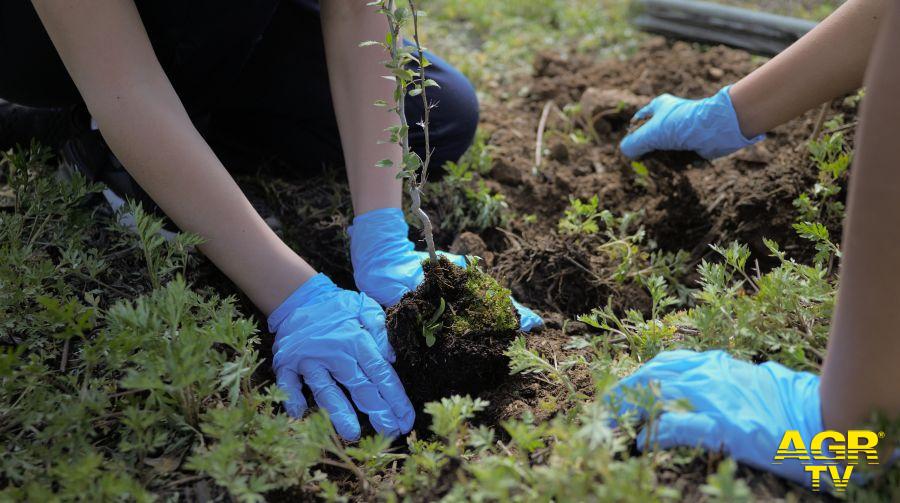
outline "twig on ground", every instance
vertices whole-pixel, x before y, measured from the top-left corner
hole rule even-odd
[[[825,102],[821,107],[812,133],[808,141],[812,141],[818,138],[824,124],[826,115],[831,106],[831,102]]]
[[[204,474],[199,475],[193,475],[172,481],[168,483],[163,486],[164,489],[170,489],[189,483],[209,478],[209,476]]]
[[[555,103],[551,100],[544,105],[540,118],[537,131],[535,150],[534,165],[532,171],[533,176],[537,176],[542,162],[543,137],[549,113],[554,104]]]
[[[69,352],[70,339],[65,339],[64,345],[62,351],[60,365],[59,369],[61,373],[65,373],[66,369]]]
[[[833,129],[830,129],[826,132],[831,134],[855,128],[858,124],[858,120],[853,122],[837,127]]]

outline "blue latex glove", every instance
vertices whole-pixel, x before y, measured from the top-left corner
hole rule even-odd
[[[723,351],[696,352],[684,350],[661,353],[619,384],[616,388],[646,386],[653,381],[658,382],[663,400],[688,399],[695,410],[688,412],[664,412],[658,420],[655,440],[661,448],[701,446],[712,451],[723,450],[737,460],[754,467],[771,472],[806,486],[810,484],[810,475],[797,460],[788,460],[779,465],[773,464],[773,457],[786,430],[797,430],[808,447],[813,436],[823,430],[819,393],[819,377],[810,373],[793,371],[773,361],[757,365],[733,359]],[[646,427],[638,436],[638,448],[646,445]]]
[[[414,289],[424,280],[424,274],[421,264],[429,255],[425,252],[415,252],[413,243],[408,239],[408,227],[401,209],[394,208],[386,208],[370,211],[354,218],[353,225],[349,229],[352,262],[354,270],[354,278],[358,288],[384,306],[389,307],[395,305],[405,293]],[[520,329],[527,332],[543,324],[542,319],[532,311],[513,300],[514,305],[520,316]],[[462,268],[466,266],[465,257],[443,252],[437,252]]]
[[[397,375],[390,364],[396,358],[387,338],[384,312],[378,304],[366,295],[338,288],[328,277],[320,273],[303,284],[270,315],[268,320],[269,330],[276,335],[273,351],[273,365],[279,387],[287,394],[286,409],[291,416],[300,418],[308,407],[302,392],[301,379],[309,386],[319,406],[326,409],[338,434],[346,440],[358,440],[361,430],[354,408],[335,381],[347,388],[358,409],[367,415],[377,431],[385,436],[394,436],[411,431],[415,417],[414,410]]]
[[[624,138],[620,145],[622,153],[629,158],[636,158],[655,150],[693,151],[707,159],[712,159],[726,155],[764,139],[764,134],[751,139],[745,138],[740,129],[737,117],[729,93],[730,86],[726,86],[713,96],[698,100],[688,100],[665,94],[657,97],[649,104],[637,112],[632,120],[638,120],[653,117],[638,129]]]

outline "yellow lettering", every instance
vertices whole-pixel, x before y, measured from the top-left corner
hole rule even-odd
[[[787,430],[784,435],[774,458],[774,464],[781,464],[781,461],[792,459],[804,461],[809,461],[810,457],[799,431],[795,430]]]
[[[843,475],[839,474],[839,466],[828,466],[830,476],[836,492],[841,492],[845,491],[850,480],[854,466],[845,466]]]
[[[876,447],[878,443],[878,436],[875,432],[864,430],[848,430],[847,449],[847,459],[850,464],[857,464],[861,456],[866,460],[867,464],[878,464],[878,455]]]
[[[811,488],[813,491],[817,491],[821,489],[821,474],[827,470],[826,466],[809,465],[811,466],[805,466],[804,469],[811,474]]]
[[[836,462],[845,460],[845,449],[844,445],[845,439],[844,435],[837,431],[829,430],[816,434],[810,445],[810,451],[813,458],[817,460],[830,461]],[[823,446],[828,439],[834,442],[831,445]],[[829,452],[834,453],[833,458],[828,455]]]

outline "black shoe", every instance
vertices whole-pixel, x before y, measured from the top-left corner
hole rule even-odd
[[[178,231],[177,227],[130,175],[109,148],[99,131],[90,129],[90,117],[84,107],[45,109],[22,106],[0,100],[0,149],[4,150],[17,145],[29,145],[34,138],[44,145],[58,149],[62,159],[62,176],[67,177],[76,171],[92,182],[105,184],[107,188],[103,190],[103,197],[121,224],[133,229],[135,225],[134,216],[124,208],[127,199],[140,204],[144,210],[163,219],[165,229],[161,232],[168,240]],[[252,203],[271,228],[278,231],[282,225],[274,213],[261,199],[253,199]]]
[[[124,167],[110,150],[98,130],[90,130],[82,133],[64,142],[60,150],[63,161],[69,169],[78,172],[91,182],[102,182],[122,200],[131,200],[142,205],[144,210],[158,215],[163,216],[162,212],[156,204],[134,180]]]
[[[131,199],[142,204],[145,210],[160,214],[159,208],[135,182],[112,153],[98,131],[90,129],[90,115],[82,105],[62,108],[39,108],[24,106],[0,100],[0,149],[6,150],[16,145],[27,146],[34,140],[59,152],[63,162],[70,171],[78,171],[90,181],[104,183],[121,199]]]
[[[46,146],[57,149],[68,139],[81,132],[89,129],[90,118],[83,106],[74,106],[59,108],[36,108],[16,104],[0,99],[0,150],[6,150],[19,145],[24,147],[30,145],[34,139]]]
[[[178,228],[140,186],[135,181],[111,151],[97,130],[82,133],[64,143],[61,152],[65,167],[70,171],[77,171],[93,182],[101,182],[108,187],[103,193],[104,197],[114,213],[118,214],[119,222],[129,228],[134,227],[134,216],[122,209],[127,199],[140,204],[144,210],[163,219],[164,225],[163,236],[170,240],[172,233],[178,232]],[[281,222],[263,198],[247,194],[250,201],[254,208],[262,217],[270,228],[278,232],[282,229]]]
[[[135,181],[111,151],[98,130],[89,130],[80,133],[64,142],[60,150],[63,161],[63,169],[69,173],[78,172],[91,182],[105,184],[107,188],[103,190],[103,196],[121,224],[133,230],[136,226],[134,216],[124,208],[126,200],[141,204],[144,211],[162,218],[164,225],[164,237],[169,240],[174,232],[178,232],[178,228],[139,185]]]

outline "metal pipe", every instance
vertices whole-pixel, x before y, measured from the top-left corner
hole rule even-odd
[[[816,26],[815,22],[746,9],[693,0],[637,0],[634,5],[638,13],[633,22],[640,29],[669,37],[707,43],[721,43],[765,55],[776,55]]]

